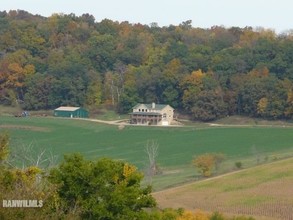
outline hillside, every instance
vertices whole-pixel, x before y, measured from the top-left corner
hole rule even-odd
[[[293,190],[292,186],[293,178],[293,159],[288,159],[269,164],[263,165],[229,174],[204,180],[202,181],[189,184],[154,193],[153,194],[161,208],[170,207],[177,208],[181,207],[189,210],[200,209],[208,211],[218,210],[224,213],[231,214],[239,214],[250,215],[258,219],[261,217],[268,217],[263,219],[293,219],[293,203],[292,196]]]
[[[188,115],[195,120],[208,121],[237,114],[270,119],[293,119],[293,43],[291,34],[276,35],[273,30],[234,27],[228,28],[216,26],[209,29],[193,28],[190,21],[186,21],[176,26],[160,27],[153,25],[130,24],[126,21],[121,23],[106,19],[97,23],[92,15],[86,14],[79,16],[72,14],[54,14],[49,17],[33,15],[25,11],[19,10],[0,13],[0,103],[11,106],[20,106],[28,110],[53,109],[61,105],[84,106],[94,113],[104,106],[126,113],[138,102],[171,104],[177,111]]]
[[[293,155],[293,149],[292,124],[284,124],[264,125],[231,125],[212,126],[206,123],[198,123],[182,127],[125,126],[122,130],[118,125],[111,125],[90,121],[68,119],[48,117],[37,117],[19,118],[8,116],[0,116],[0,132],[8,131],[11,139],[10,143],[12,153],[16,155],[19,159],[15,161],[20,167],[22,159],[26,163],[31,164],[41,152],[45,150],[45,157],[56,156],[55,162],[59,163],[65,154],[80,152],[88,159],[107,157],[127,161],[137,166],[140,170],[144,171],[148,163],[145,148],[148,143],[154,141],[158,146],[158,152],[157,163],[163,174],[154,177],[152,182],[154,186],[154,190],[158,190],[187,182],[196,180],[198,175],[195,169],[191,164],[193,157],[204,153],[222,153],[226,155],[226,159],[217,172],[222,173],[235,169],[235,162],[241,161],[245,168],[253,166],[259,163],[265,163]],[[225,124],[222,119],[219,123]],[[33,160],[28,162],[27,158]]]

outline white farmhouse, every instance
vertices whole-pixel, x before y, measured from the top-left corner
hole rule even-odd
[[[151,104],[138,104],[133,107],[133,111],[130,114],[130,123],[133,124],[157,125],[170,125],[173,120],[174,114],[174,110],[170,105],[158,104],[153,103]]]

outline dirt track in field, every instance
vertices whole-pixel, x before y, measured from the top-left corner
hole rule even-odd
[[[182,208],[190,210],[200,209],[206,211],[219,211],[223,213],[234,215],[244,215],[253,216],[257,219],[293,219],[293,180],[292,173],[293,161],[292,158],[283,160],[275,163],[284,162],[281,166],[268,166],[271,164],[259,165],[256,169],[261,170],[265,170],[265,176],[263,181],[256,180],[258,176],[249,172],[254,170],[255,168],[251,168],[211,178],[201,181],[191,183],[152,193],[158,203],[159,208]],[[278,178],[270,179],[273,175],[281,175]],[[233,174],[237,174],[238,178],[233,178]],[[224,180],[224,177],[228,177],[228,180]]]
[[[50,130],[50,129],[43,127],[32,126],[16,125],[10,125],[2,124],[4,125],[0,125],[0,128],[3,129],[14,129],[27,130],[34,131],[45,132],[49,132]]]

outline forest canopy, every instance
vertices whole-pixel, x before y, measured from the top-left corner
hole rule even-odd
[[[88,13],[78,17],[74,14],[54,14],[49,17],[44,17],[20,10],[0,13],[0,102],[7,105],[21,104],[23,108],[29,110],[52,109],[61,105],[85,106],[94,109],[102,105],[110,105],[120,112],[127,112],[138,102],[152,102],[169,104],[181,112],[191,115],[193,119],[207,121],[230,115],[236,114],[273,119],[293,119],[293,33],[277,34],[270,29],[246,27],[244,28],[215,26],[208,29],[191,27],[192,21],[184,21],[180,25],[160,27],[155,23],[147,25],[119,22],[106,19],[96,22],[94,17]]]

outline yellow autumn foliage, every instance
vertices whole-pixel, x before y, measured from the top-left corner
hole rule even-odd
[[[15,177],[15,181],[24,185],[27,187],[31,187],[35,182],[37,177],[37,175],[41,173],[41,169],[39,167],[33,166],[31,166],[23,170],[19,169],[13,170],[11,175]]]
[[[215,164],[215,158],[213,154],[204,154],[196,157],[192,162],[195,167],[201,172],[204,177],[208,177],[211,176],[212,169],[214,168]]]
[[[268,99],[264,97],[265,98],[261,98],[258,103],[257,108],[257,112],[262,115],[263,114],[265,113],[268,105]]]
[[[209,220],[209,215],[200,210],[196,210],[195,212],[189,211],[184,211],[184,213],[176,219],[179,220]]]
[[[126,163],[125,165],[124,163],[123,171],[123,175],[126,179],[127,178],[133,174],[136,170],[136,167],[132,165],[130,165]]]

